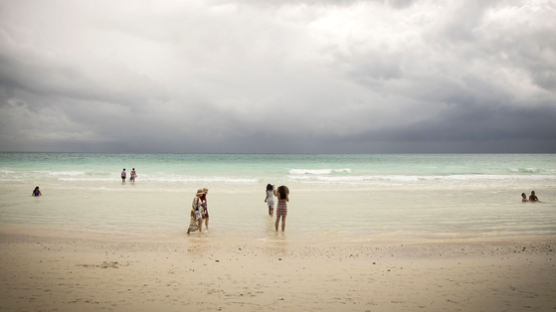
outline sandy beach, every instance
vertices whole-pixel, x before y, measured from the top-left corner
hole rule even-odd
[[[0,293],[0,311],[285,311],[554,311],[556,307],[556,294],[555,240],[548,237],[519,237],[487,240],[467,239],[431,240],[385,237],[357,241],[327,240],[293,240],[286,234],[269,235],[268,239],[229,237],[216,239],[208,233],[187,236],[182,232],[152,236],[103,234],[83,231],[66,232],[48,228],[5,225],[0,231]]]

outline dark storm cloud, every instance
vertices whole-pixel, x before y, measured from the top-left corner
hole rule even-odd
[[[556,40],[552,33],[556,26],[556,5],[545,1],[264,1],[219,1],[157,2],[141,6],[130,3],[60,1],[54,4],[40,1],[0,2],[0,150],[51,151],[167,152],[546,152],[556,152]]]

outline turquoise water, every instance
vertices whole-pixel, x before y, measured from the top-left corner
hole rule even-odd
[[[86,229],[104,232],[136,232],[181,233],[188,220],[186,216],[195,190],[200,187],[209,187],[212,233],[239,233],[264,238],[272,229],[272,220],[267,216],[264,202],[264,188],[267,183],[288,185],[292,191],[288,221],[288,233],[360,237],[379,235],[441,236],[445,237],[464,236],[556,235],[556,154],[449,154],[427,155],[398,154],[390,155],[313,155],[227,154],[219,155],[145,154],[14,153],[0,153],[0,224],[22,223]],[[136,184],[122,184],[120,178],[122,167],[130,171],[132,167],[137,168],[138,176]],[[537,204],[522,204],[520,198],[521,191],[528,194],[534,189],[543,203]],[[39,185],[45,195],[38,199],[30,197],[34,185]]]

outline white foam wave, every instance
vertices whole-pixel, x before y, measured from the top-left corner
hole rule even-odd
[[[85,172],[81,171],[50,171],[46,173],[51,176],[78,176],[85,175]]]
[[[415,176],[391,175],[353,176],[306,176],[308,175],[302,176],[289,175],[288,178],[297,181],[311,181],[334,182],[407,182],[405,183],[424,181],[460,181],[464,182],[483,181],[507,181],[511,180],[520,181],[531,181],[552,180],[556,180],[556,175],[484,175],[459,175],[437,176]]]
[[[290,175],[291,174],[298,175],[328,175],[334,173],[351,173],[351,169],[349,168],[343,168],[339,169],[293,169],[289,170]]]
[[[520,173],[537,173],[541,172],[541,169],[535,168],[511,168],[509,169],[511,172]]]

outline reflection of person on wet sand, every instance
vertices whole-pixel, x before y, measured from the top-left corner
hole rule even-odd
[[[289,200],[289,190],[287,186],[280,186],[277,191],[278,195],[278,201],[276,219],[275,226],[275,230],[278,231],[278,229],[280,218],[282,221],[282,227],[281,225],[282,232],[284,232],[287,213],[287,203]]]

